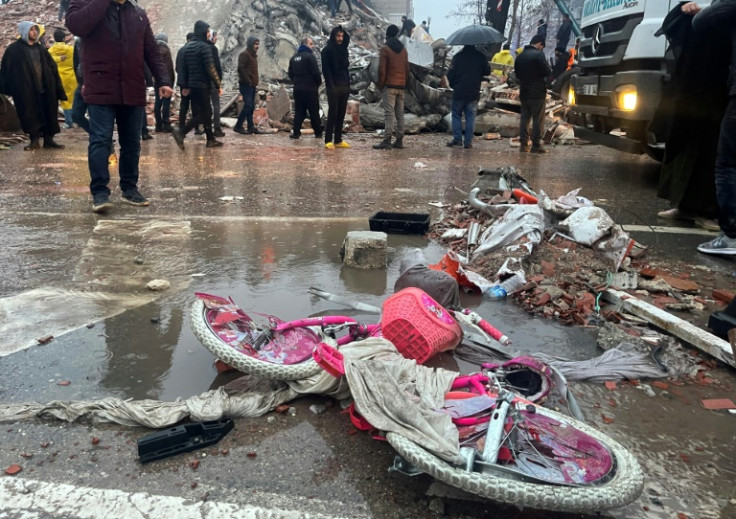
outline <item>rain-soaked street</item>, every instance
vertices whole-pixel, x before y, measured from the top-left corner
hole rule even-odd
[[[655,215],[668,204],[656,198],[657,163],[592,145],[555,147],[548,156],[521,155],[505,141],[476,141],[472,150],[445,147],[446,135],[407,136],[405,150],[373,151],[374,136],[348,134],[352,150],[324,150],[320,141],[306,135],[295,143],[286,134],[241,136],[228,131],[222,150],[204,149],[204,137],[188,137],[182,153],[166,133],[142,144],[140,190],[152,201],[149,208],[122,205],[118,187],[113,190],[114,207],[106,216],[91,213],[84,133],[68,129],[59,138],[66,150],[24,152],[21,145],[0,153],[0,241],[0,404],[113,398],[173,401],[197,395],[232,380],[237,374],[217,375],[211,355],[192,333],[189,317],[195,291],[232,297],[246,311],[268,313],[287,320],[319,314],[346,314],[346,309],[308,294],[310,286],[375,306],[392,293],[401,258],[418,246],[434,263],[446,250],[420,236],[389,234],[387,270],[357,270],[342,266],[338,251],[348,231],[368,229],[368,217],[380,210],[441,216],[432,202],[457,202],[477,178],[478,169],[514,165],[532,186],[556,197],[578,188],[646,246],[653,262],[684,263],[713,284],[701,287],[708,297],[712,288],[734,289],[734,261],[697,254],[695,246],[711,234],[696,228],[665,229]],[[50,417],[1,424],[0,469],[19,464],[22,472],[0,478],[0,517],[267,517],[582,517],[503,506],[432,482],[428,475],[409,477],[387,470],[395,455],[389,445],[356,432],[336,402],[313,396],[292,402],[297,412],[235,420],[235,429],[216,446],[141,466],[135,441],[152,431],[139,427],[63,422]],[[601,385],[579,383],[573,386],[587,421],[632,450],[644,469],[646,481],[642,497],[624,508],[603,512],[598,517],[648,519],[681,517],[714,519],[736,517],[736,429],[733,414],[703,409],[702,398],[734,398],[734,370],[718,366],[707,373],[716,383],[675,385],[665,389],[623,384],[614,392]],[[463,302],[510,336],[516,349],[586,359],[599,355],[595,328],[568,327],[527,315],[513,300],[491,301],[468,295]],[[444,353],[430,364],[465,371],[473,368]],[[172,288],[160,293],[145,289],[151,279],[166,279]],[[327,403],[327,411],[316,415],[309,406]],[[349,313],[368,323],[376,316]],[[54,336],[42,346],[38,338]]]

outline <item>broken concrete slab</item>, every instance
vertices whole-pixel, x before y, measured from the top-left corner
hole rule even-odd
[[[366,231],[352,231],[347,234],[340,251],[340,255],[345,265],[363,269],[372,269],[385,268],[387,264],[387,234],[382,232]]]

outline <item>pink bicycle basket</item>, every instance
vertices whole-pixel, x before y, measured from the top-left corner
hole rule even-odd
[[[449,312],[421,289],[414,287],[408,287],[394,294],[384,301],[382,308],[381,329],[384,337],[393,343],[404,357],[414,359],[421,365],[435,354],[455,348],[461,342],[462,334],[460,326]]]

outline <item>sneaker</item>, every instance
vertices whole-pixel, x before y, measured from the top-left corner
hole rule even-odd
[[[341,148],[346,149],[351,148],[351,145],[345,141],[341,141],[337,143],[334,143],[334,147],[337,148]]]
[[[215,140],[208,140],[206,144],[206,148],[214,148],[221,147],[225,144],[223,142]]]
[[[171,133],[177,145],[181,150],[185,150],[184,143],[184,136],[180,129],[173,129]]]
[[[447,145],[449,147],[460,147],[462,146],[462,142],[454,140],[448,142]]]
[[[289,134],[290,139],[300,139],[300,134],[291,133],[290,136]]]
[[[256,127],[249,130],[248,129],[248,133],[253,134],[266,134],[258,128]]]
[[[149,133],[143,133],[141,136],[141,140],[145,141],[146,140],[152,140],[153,138],[153,136]]]
[[[246,131],[243,127],[237,127],[237,126],[233,128],[233,132],[241,134],[247,134],[250,132]]]
[[[736,255],[736,238],[730,238],[721,232],[718,236],[709,242],[701,243],[697,248],[698,251],[708,254],[729,255]]]
[[[335,145],[333,142],[329,142],[325,144],[325,148],[330,150],[334,150],[335,149]]]
[[[697,217],[694,221],[695,224],[701,228],[709,231],[713,231],[718,232],[721,230],[717,220],[716,219],[701,217]]]
[[[469,143],[462,146],[466,149],[471,149],[473,147],[471,143]]]
[[[519,152],[522,153],[527,153],[530,151],[530,147],[528,146],[520,146],[519,148]]]
[[[43,148],[48,149],[63,149],[66,147],[63,145],[56,143],[53,138],[45,138],[44,141]]]
[[[123,194],[122,199],[125,203],[135,206],[149,206],[150,204],[149,200],[142,195],[137,189]]]
[[[535,154],[545,154],[549,153],[549,150],[545,148],[541,147],[536,147],[532,146],[530,150],[529,149],[530,153]]]
[[[221,128],[217,128],[219,129],[214,130],[213,135],[216,137],[225,137],[225,134]]]
[[[691,214],[683,212],[677,208],[672,208],[667,210],[661,211],[657,213],[657,217],[667,219],[676,219],[692,221],[695,217]]]
[[[113,204],[109,200],[109,195],[100,193],[93,196],[93,200],[92,211],[95,213],[105,213],[109,209],[113,207]]]

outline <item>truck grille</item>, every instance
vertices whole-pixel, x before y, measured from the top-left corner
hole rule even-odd
[[[643,19],[643,14],[637,14],[626,17],[622,17],[610,20],[584,28],[580,45],[580,65],[584,68],[612,67],[617,65],[622,61],[629,41],[636,27]]]

